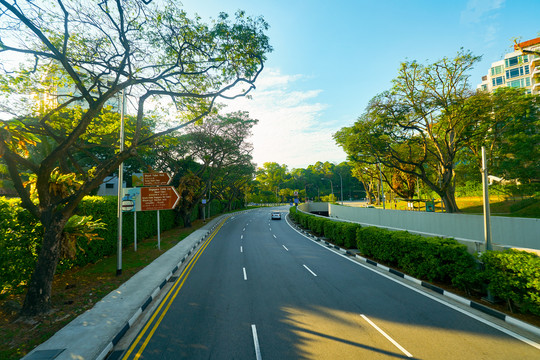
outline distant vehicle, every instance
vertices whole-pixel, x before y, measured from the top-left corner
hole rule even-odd
[[[277,211],[273,211],[272,213],[271,211],[271,219],[274,220],[281,220],[281,213]]]

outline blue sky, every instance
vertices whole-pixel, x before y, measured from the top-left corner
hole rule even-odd
[[[215,18],[220,11],[233,13],[240,8],[253,16],[262,15],[270,25],[269,35],[274,51],[270,54],[264,71],[251,100],[241,99],[228,103],[228,110],[245,109],[260,122],[254,130],[254,160],[260,167],[265,162],[274,161],[292,168],[304,168],[318,161],[342,162],[347,156],[333,141],[332,134],[344,126],[351,126],[363,112],[369,100],[377,94],[391,87],[391,80],[396,77],[399,64],[406,60],[416,60],[423,63],[435,61],[445,56],[451,57],[462,47],[484,57],[471,74],[471,82],[475,86],[487,72],[492,62],[499,60],[511,49],[513,38],[521,37],[522,42],[540,36],[540,0],[394,0],[364,1],[276,0],[272,1],[242,0],[187,0],[182,3],[189,14],[197,13],[204,19]]]

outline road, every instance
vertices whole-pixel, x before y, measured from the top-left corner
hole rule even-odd
[[[480,317],[436,297],[427,290],[418,289],[327,249],[298,233],[288,225],[286,219],[270,221],[270,209],[260,209],[229,217],[203,245],[179,275],[176,281],[137,334],[131,334],[132,342],[126,346],[122,359],[419,359],[540,359],[540,345],[501,329]],[[281,208],[285,216],[288,210]]]

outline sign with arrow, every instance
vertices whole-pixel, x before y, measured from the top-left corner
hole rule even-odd
[[[171,186],[163,186],[159,187],[146,187],[140,188],[141,211],[166,210],[173,209],[179,203],[180,197],[175,188]]]
[[[173,178],[167,173],[163,172],[157,172],[155,173],[134,173],[132,176],[132,182],[133,186],[155,186],[168,185]]]
[[[163,210],[173,209],[178,204],[180,197],[175,188],[171,186],[165,186],[161,187],[123,188],[122,211],[129,212]]]

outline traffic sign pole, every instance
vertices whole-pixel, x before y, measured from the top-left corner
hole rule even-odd
[[[160,248],[160,212],[161,211],[157,210],[157,229],[158,245],[158,250],[162,250]]]
[[[138,212],[134,211],[134,250],[136,253],[137,249],[137,213]]]

